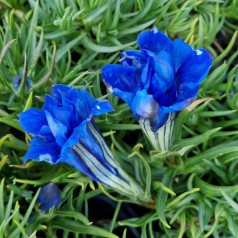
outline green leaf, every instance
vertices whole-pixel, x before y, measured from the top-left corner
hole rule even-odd
[[[238,212],[238,203],[237,203],[227,194],[223,188],[220,189],[221,193],[229,205],[233,208],[236,213]]]
[[[31,74],[31,72],[35,69],[38,59],[40,58],[43,44],[43,31],[41,31],[41,33],[39,41],[37,46],[32,53],[30,60],[29,70],[29,74]]]
[[[79,36],[68,43],[64,45],[64,47],[58,50],[56,56],[55,61],[58,62],[64,55],[65,54],[69,51],[70,52],[75,45],[79,44],[79,42],[81,42],[83,37],[85,36],[85,33],[81,33],[80,35],[79,33]]]
[[[151,212],[149,213],[148,213],[140,217],[136,218],[132,218],[120,221],[119,220],[119,225],[123,226],[138,227],[142,226],[151,216],[152,218],[152,214],[154,213]]]
[[[25,111],[31,108],[32,106],[33,93],[32,91],[27,99],[25,106],[23,110],[24,111]]]
[[[151,20],[147,22],[140,25],[136,25],[135,27],[127,28],[121,29],[123,30],[118,30],[119,32],[118,31],[118,36],[121,36],[134,33],[139,32],[148,27],[152,25],[156,20],[157,19],[152,19],[154,20]]]
[[[154,1],[153,0],[149,0],[145,2],[144,1],[144,6],[141,11],[139,11],[137,15],[133,18],[128,21],[123,25],[124,29],[128,29],[132,27],[131,26],[135,24],[136,25],[138,25],[134,23],[136,23],[145,17],[148,13],[152,6]]]
[[[32,199],[32,191],[27,190],[22,188],[21,187],[14,184],[9,184],[8,187],[10,190],[14,192],[14,194],[16,194],[20,195],[20,196],[25,198],[28,199]]]
[[[23,131],[18,120],[16,119],[14,119],[10,117],[3,117],[5,118],[0,118],[0,122],[1,122],[14,128],[20,131]]]
[[[55,212],[55,215],[61,217],[65,217],[74,218],[78,220],[84,224],[86,225],[90,225],[91,223],[88,219],[87,217],[80,213],[76,211],[66,211],[62,210],[62,211],[59,210]]]
[[[182,212],[179,217],[180,223],[180,228],[178,238],[182,238],[184,234],[186,226],[186,217],[185,212]]]
[[[222,144],[219,144],[202,152],[199,153],[199,154],[189,158],[185,161],[183,169],[188,172],[189,171],[194,169],[196,165],[200,165],[204,164],[203,160],[211,160],[216,157],[231,153],[236,152],[238,151],[237,142],[238,141],[234,141],[226,143]]]
[[[162,183],[158,181],[154,181],[153,184],[153,190],[158,190],[160,188],[164,190],[166,192],[172,195],[172,196],[176,196],[176,195],[173,190],[172,190],[166,186]]]
[[[133,130],[131,131],[137,130],[141,130],[141,129],[140,125],[126,124],[107,124],[97,123],[97,124],[101,129],[120,130]]]
[[[54,67],[56,52],[56,46],[54,43],[53,48],[53,54],[52,56],[50,68],[46,75],[32,87],[32,90],[38,88],[48,81],[53,71]]]
[[[180,112],[178,116],[175,120],[173,131],[173,135],[172,138],[174,138],[174,143],[175,143],[181,140],[182,134],[182,126],[187,119],[191,113],[188,109],[184,109],[184,110]]]
[[[3,58],[7,51],[10,47],[16,40],[14,39],[10,41],[3,47],[3,48],[0,54],[0,65],[1,63]]]
[[[224,116],[235,113],[236,112],[238,111],[236,110],[228,110],[226,111],[209,111],[199,112],[198,115],[200,117],[217,117]]]
[[[11,234],[10,236],[9,234],[9,238],[13,238],[18,237],[18,236],[20,233],[20,231],[24,231],[23,228],[26,224],[28,221],[28,220],[32,213],[32,211],[36,202],[38,196],[40,191],[40,187],[37,191],[30,204],[21,222],[19,222],[16,220],[15,219],[16,224],[17,222],[18,228],[15,229]]]
[[[184,147],[190,146],[191,145],[195,146],[201,144],[199,143],[203,143],[206,140],[210,138],[210,136],[223,128],[219,127],[210,130],[202,134],[195,136],[191,138],[188,138],[180,140],[180,142],[172,147],[172,151],[173,149],[174,151],[182,149]]]
[[[196,178],[195,181],[195,186],[199,188],[202,193],[207,196],[218,197],[224,196],[224,192],[228,194],[234,194],[238,192],[238,185],[228,186],[223,186],[213,185],[208,183],[204,181],[199,178]]]
[[[161,222],[166,228],[170,228],[170,225],[167,223],[165,215],[166,205],[168,197],[168,192],[162,189],[159,189],[159,190],[156,197],[156,212],[158,216],[158,217]],[[162,183],[167,187],[169,187],[172,181],[172,178],[174,173],[173,171],[168,169],[169,170],[165,171],[162,179]]]
[[[108,46],[98,45],[96,44],[85,35],[84,35],[82,39],[82,43],[83,43],[85,47],[93,51],[103,53],[110,53],[119,51],[127,48],[135,44],[136,42],[134,41],[129,43],[116,46]]]
[[[99,237],[118,238],[120,238],[119,237],[110,232],[107,231],[101,228],[91,225],[85,225],[81,224],[78,222],[68,219],[55,219],[52,223],[53,228],[56,228],[61,230],[65,230],[79,234],[95,235],[95,236]]]
[[[228,53],[229,53],[236,41],[237,36],[238,32],[236,31],[232,37],[232,38],[226,49],[214,60],[213,65],[213,66],[217,64],[219,62],[225,57],[226,57]]]
[[[167,208],[170,208],[175,206],[176,207],[179,203],[181,201],[187,196],[189,195],[197,192],[201,190],[198,188],[194,188],[181,194],[177,197],[175,198],[167,204]]]
[[[0,222],[1,224],[4,220],[4,215],[5,211],[4,208],[4,184],[5,180],[4,177],[1,181],[0,186]]]

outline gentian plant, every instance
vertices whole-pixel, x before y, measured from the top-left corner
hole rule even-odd
[[[187,107],[196,99],[200,85],[207,75],[212,64],[213,58],[207,50],[203,49],[199,49],[195,50],[181,39],[177,39],[172,41],[163,33],[154,28],[151,30],[142,32],[138,35],[137,42],[141,51],[131,50],[125,50],[121,55],[120,64],[111,64],[107,65],[102,68],[102,76],[105,84],[109,91],[123,100],[127,103],[132,111],[135,118],[140,124],[147,137],[155,149],[162,151],[167,151],[171,145],[171,138],[175,116],[180,111]]]
[[[112,0],[64,1],[5,0],[0,3],[1,20],[0,53],[0,237],[14,238],[19,237],[117,238],[214,237],[238,237],[238,110],[238,0],[186,1],[162,1],[156,0],[116,1]],[[71,87],[56,85],[51,92],[51,85],[58,83],[87,89],[90,95],[84,90],[77,90]],[[146,204],[151,196],[153,201],[149,210],[131,203]],[[110,112],[112,108],[108,102],[99,99],[111,100],[116,111]],[[192,108],[209,98],[214,100]],[[56,184],[61,192],[61,199],[57,191]],[[209,75],[204,79],[212,63]],[[162,33],[152,27],[157,26]]]
[[[55,85],[52,90],[51,95],[47,95],[42,110],[30,109],[20,114],[19,119],[22,128],[33,137],[30,143],[30,148],[24,157],[24,161],[33,160],[38,162],[43,161],[50,163],[50,164],[65,163],[75,168],[93,180],[113,189],[113,190],[129,197],[136,202],[150,203],[150,196],[146,195],[142,187],[125,172],[114,158],[101,133],[95,124],[93,115],[97,116],[113,110],[111,104],[106,100],[97,100],[90,96],[88,92],[84,89],[80,90],[64,85]]]

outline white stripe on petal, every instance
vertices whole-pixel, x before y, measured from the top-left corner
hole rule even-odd
[[[139,122],[144,132],[151,143],[154,149],[156,149],[162,152],[168,151],[171,145],[172,135],[174,120],[174,113],[170,113],[170,114],[165,124],[156,131],[157,132],[152,131],[150,124],[150,120],[143,118],[140,119]]]

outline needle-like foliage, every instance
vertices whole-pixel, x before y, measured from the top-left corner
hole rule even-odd
[[[46,0],[0,0],[0,166],[0,237],[73,237],[77,238],[98,237],[122,238],[183,237],[238,237],[238,112],[238,43],[237,33],[238,27],[238,0],[185,0],[87,0],[60,0],[56,1]],[[122,101],[108,93],[101,79],[101,68],[105,65],[118,62],[122,50],[137,49],[136,38],[141,31],[151,29],[154,25],[172,39],[181,38],[195,49],[204,48],[210,52],[214,59],[209,75],[200,87],[198,99],[206,98],[206,100],[198,101],[182,111],[175,120],[173,135],[174,140],[170,150],[163,153],[152,149],[135,120],[128,106]],[[147,194],[153,193],[154,202],[149,209],[134,206],[124,197],[93,182],[78,171],[64,164],[50,165],[46,163],[27,162],[24,166],[23,158],[29,148],[30,136],[24,133],[18,121],[19,114],[31,108],[41,108],[44,103],[45,94],[49,94],[53,84],[65,84],[79,89],[86,88],[94,98],[110,100],[115,110],[113,113],[103,115],[96,119],[96,123],[108,144],[114,157],[127,173],[134,178],[145,190]],[[49,183],[55,183],[61,191],[61,200],[57,207],[47,212],[41,212],[37,197],[41,187]],[[105,200],[105,193],[107,198],[104,210],[99,209],[102,203],[101,197]],[[108,217],[106,212],[110,207],[112,211]]]

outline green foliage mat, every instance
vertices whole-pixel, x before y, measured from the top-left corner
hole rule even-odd
[[[238,0],[190,0],[186,1],[178,0],[60,0],[56,1],[46,0],[35,1],[31,0],[0,0],[0,131],[0,237],[14,238],[19,237],[112,237],[132,238],[128,231],[135,229],[140,237],[225,237],[238,237],[238,112],[237,36],[238,24]],[[215,99],[204,102],[191,111],[186,109],[180,113],[176,121],[175,140],[171,151],[163,154],[151,150],[127,105],[107,93],[105,87],[102,83],[100,70],[102,66],[119,60],[119,53],[123,50],[137,47],[135,41],[138,33],[155,26],[173,39],[180,37],[195,48],[203,47],[209,50],[214,57],[213,66],[208,77],[202,85],[198,97]],[[45,163],[37,163],[33,162],[23,165],[23,157],[29,145],[30,137],[24,134],[19,124],[17,114],[31,107],[41,108],[45,94],[50,92],[52,84],[63,83],[78,88],[86,88],[95,98],[106,98],[112,102],[116,112],[96,118],[96,122],[108,142],[115,157],[130,174],[134,175],[139,182],[156,194],[156,209],[144,209],[132,206],[117,194],[112,194],[66,165],[51,166]],[[36,201],[40,186],[51,182],[56,183],[61,189],[62,199],[59,207],[46,213],[39,211]],[[109,219],[105,220],[91,222],[90,202],[103,192],[109,195],[115,202],[114,211]],[[125,203],[139,215],[122,219],[117,218]],[[12,86],[13,77],[22,74],[22,81],[17,91]],[[31,90],[24,86],[28,76],[33,84]]]

